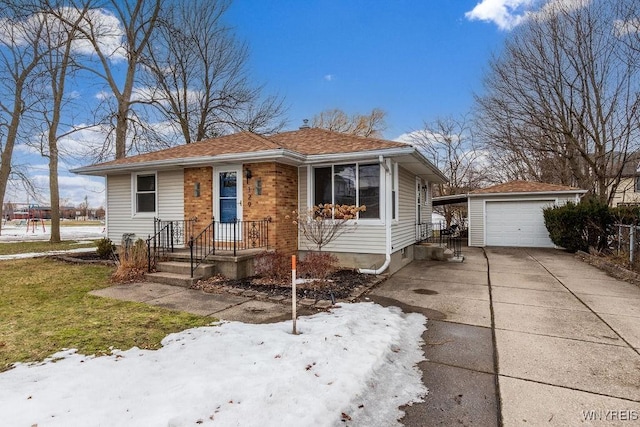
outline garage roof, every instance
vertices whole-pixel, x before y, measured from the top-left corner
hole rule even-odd
[[[504,183],[481,189],[475,190],[469,193],[469,197],[478,197],[484,195],[508,194],[512,195],[517,194],[554,193],[569,193],[573,194],[580,193],[580,194],[588,192],[586,191],[575,187],[531,181],[509,181],[511,182]]]

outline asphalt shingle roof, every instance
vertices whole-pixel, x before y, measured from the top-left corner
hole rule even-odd
[[[372,138],[368,138],[335,132],[317,128],[302,128],[304,129],[277,134],[270,137],[271,140],[288,149],[307,155],[356,152],[376,150],[400,147],[406,147],[407,144]]]
[[[561,185],[537,182],[529,181],[509,181],[511,182],[504,183],[473,191],[469,194],[481,194],[504,193],[526,193],[530,192],[535,193],[553,192],[560,191],[580,191],[579,188]]]
[[[99,165],[122,165],[154,161],[184,158],[205,157],[218,155],[260,151],[277,149],[281,147],[266,138],[250,132],[241,132],[234,134],[220,137],[178,146],[166,149],[132,156],[103,163]]]
[[[279,149],[286,149],[307,155],[356,152],[403,147],[407,147],[407,144],[378,139],[362,137],[334,132],[316,128],[304,128],[296,131],[285,132],[267,137],[248,132],[243,132],[178,146],[162,150],[132,156],[103,163],[99,166],[124,165],[147,162],[186,158],[209,157],[218,155],[248,153]]]

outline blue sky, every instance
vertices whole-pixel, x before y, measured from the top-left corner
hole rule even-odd
[[[467,114],[473,103],[473,93],[482,91],[482,77],[492,52],[500,51],[506,31],[496,25],[464,17],[479,3],[475,0],[383,1],[265,1],[235,0],[227,16],[227,22],[234,27],[239,37],[249,44],[251,52],[250,67],[256,79],[267,84],[268,90],[284,95],[289,106],[289,128],[297,128],[306,119],[325,109],[339,108],[349,113],[366,113],[376,107],[386,110],[388,127],[384,137],[393,139],[406,132],[420,128],[425,120],[431,121],[440,116]]]
[[[249,47],[249,70],[253,80],[264,84],[266,93],[284,96],[287,107],[288,129],[297,129],[305,118],[309,119],[323,110],[338,108],[349,114],[366,114],[375,107],[387,111],[387,129],[383,137],[394,139],[440,117],[459,117],[470,112],[473,105],[473,94],[482,92],[482,79],[492,54],[499,52],[508,33],[521,22],[528,13],[547,1],[577,2],[582,0],[321,0],[234,0],[226,16],[226,22]],[[104,179],[73,175],[67,170],[85,164],[87,160],[63,158],[60,167],[60,192],[63,203],[77,205],[87,196],[91,207],[104,205]],[[46,205],[48,198],[48,161],[24,146],[16,150],[18,162],[28,166],[33,180],[40,189],[40,202]],[[104,94],[103,82],[81,80],[70,84],[79,100],[97,103]],[[86,132],[75,135],[67,146],[79,149],[88,146],[88,140],[100,144],[103,136]],[[22,185],[7,189],[4,201],[25,202],[26,196]],[[111,38],[108,43],[119,43]]]

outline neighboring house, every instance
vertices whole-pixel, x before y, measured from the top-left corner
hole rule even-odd
[[[612,207],[616,207],[620,205],[640,205],[640,153],[636,153],[629,156],[623,167],[619,184],[614,194],[610,204]]]
[[[249,222],[271,218],[268,228],[269,248],[288,254],[314,249],[314,245],[298,234],[297,227],[289,217],[294,211],[305,213],[311,206],[324,203],[366,205],[366,211],[359,214],[356,226],[322,249],[338,255],[344,265],[363,268],[394,271],[412,259],[418,225],[431,222],[431,184],[446,182],[446,177],[413,146],[402,143],[354,136],[304,126],[297,131],[285,132],[266,137],[248,132],[244,132],[75,169],[76,173],[106,177],[106,225],[108,237],[118,244],[128,232],[144,240],[154,233],[154,217],[177,222],[197,218],[196,233],[214,219],[224,225],[239,220]],[[230,240],[229,233],[218,232],[215,239]]]
[[[570,201],[577,203],[587,191],[572,187],[559,185],[525,181],[513,181],[482,189],[476,190],[468,194],[469,229],[468,238],[468,246],[554,247],[544,223],[543,208],[551,206],[561,206]]]

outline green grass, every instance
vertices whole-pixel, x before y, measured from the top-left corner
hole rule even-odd
[[[136,303],[120,301],[88,295],[88,291],[108,287],[113,268],[102,266],[71,265],[48,259],[29,259],[0,262],[0,372],[9,369],[12,363],[39,361],[64,348],[77,348],[82,354],[108,354],[111,347],[118,349],[127,349],[133,346],[148,349],[160,348],[160,342],[167,334],[211,323],[214,319]]]
[[[69,240],[54,244],[47,241],[35,241],[17,242],[5,243],[7,242],[0,243],[0,255],[8,255],[24,253],[53,251],[58,250],[64,250],[80,248],[96,248],[96,242],[88,242],[79,244],[74,240]]]

